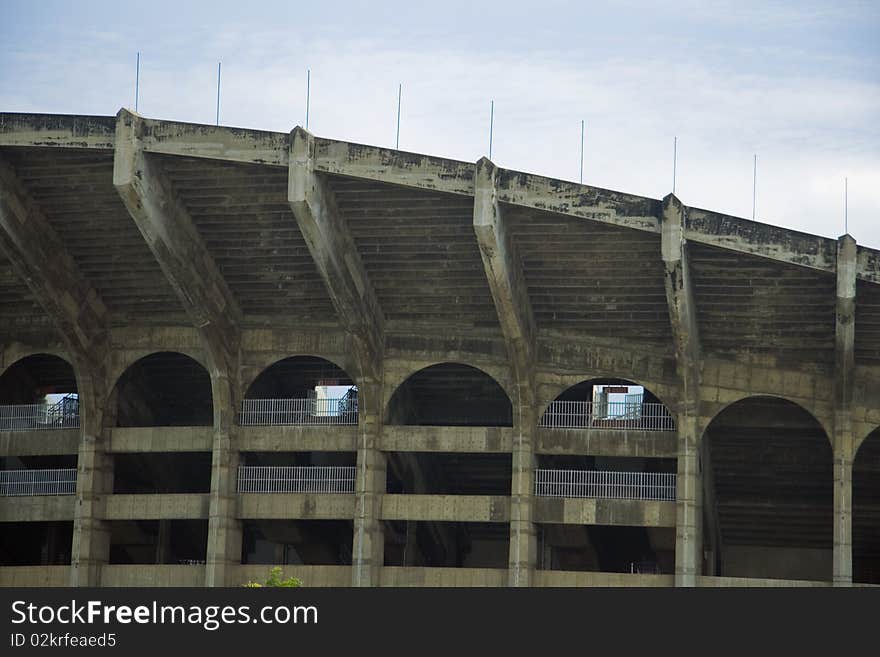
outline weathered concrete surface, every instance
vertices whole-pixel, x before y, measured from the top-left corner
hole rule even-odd
[[[208,515],[210,497],[206,494],[115,494],[106,496],[105,520],[145,519],[150,520],[181,519],[206,519]]]
[[[433,568],[385,567],[382,571],[380,586],[397,587],[500,587],[507,586],[508,573],[507,569],[455,568]]]
[[[185,452],[204,452],[211,451],[213,442],[213,427],[197,426],[195,427],[134,427],[124,428],[116,427],[111,430],[110,444],[108,451],[112,453]]]
[[[237,517],[241,519],[345,519],[349,520],[353,517],[355,509],[355,496],[350,494],[312,494],[274,493],[268,494],[248,493],[239,495],[238,510]]]
[[[148,564],[126,565],[108,564],[101,567],[100,586],[107,587],[200,587],[204,585],[205,577],[205,566],[189,565],[154,565]]]
[[[534,575],[534,586],[549,587],[670,587],[674,585],[674,577],[670,575],[659,575],[569,571],[537,571]]]
[[[511,452],[515,429],[503,427],[442,427],[385,425],[382,430],[381,447],[383,451],[467,453],[507,453]]]
[[[80,437],[80,429],[62,429],[49,431],[0,431],[0,456],[35,456],[73,454],[77,454]]]
[[[65,148],[113,150],[115,141],[115,121],[113,117],[103,116],[80,116],[68,115],[0,113],[0,146],[54,147]]]
[[[537,432],[537,441],[536,452],[540,454],[557,454],[623,457],[676,458],[678,451],[678,439],[676,431],[662,431],[587,429],[561,429],[539,428]]]
[[[384,348],[384,318],[373,289],[347,226],[340,215],[332,192],[324,181],[315,172],[315,142],[313,136],[298,127],[290,135],[290,165],[288,199],[294,215],[336,309],[341,323],[356,341],[360,364],[359,373],[378,380]]]
[[[285,451],[289,452],[302,451],[344,451],[353,452],[357,450],[358,426],[252,426],[240,427],[237,432],[237,448],[242,451],[264,452]]]
[[[510,501],[508,497],[494,496],[454,495],[421,495],[387,494],[382,498],[381,516],[382,520],[419,520],[477,522],[510,522]]]
[[[833,580],[837,585],[849,585],[852,581],[852,467],[855,451],[854,416],[853,412],[855,377],[855,318],[857,259],[857,244],[850,235],[844,235],[838,240],[837,259],[837,288],[835,333],[834,420],[834,527]]]
[[[30,496],[0,497],[0,522],[32,522],[73,520],[74,516],[76,500],[75,496],[67,495],[65,496]]]
[[[697,586],[704,587],[747,587],[751,588],[806,587],[826,587],[832,584],[826,581],[793,580],[787,579],[770,579],[742,577],[701,576],[697,578]]]
[[[610,525],[656,527],[676,527],[676,504],[672,502],[626,500],[612,499],[585,499],[536,497],[534,501],[534,522],[544,523],[590,525]]]
[[[69,586],[69,576],[70,567],[66,565],[43,566],[8,566],[0,567],[0,587],[62,587]]]

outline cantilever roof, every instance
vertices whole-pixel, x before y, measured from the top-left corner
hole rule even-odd
[[[309,166],[325,176],[391,331],[410,331],[429,326],[498,332],[498,323],[472,223],[477,164],[314,136]],[[663,201],[496,167],[494,190],[508,217],[507,224],[518,253],[536,327],[541,331],[573,331],[614,340],[625,339],[659,347],[671,343],[659,244],[663,211]],[[139,118],[140,148],[153,157],[170,180],[244,317],[334,323],[338,318],[287,201],[293,134]],[[833,360],[837,240],[697,208],[685,208],[682,231],[689,248],[701,336],[707,351],[766,350],[812,362]],[[179,302],[112,186],[118,117],[0,113],[0,159],[10,164],[117,323],[182,316]],[[880,250],[857,246],[856,354],[864,362],[880,363]],[[0,300],[16,326],[34,308],[12,273],[0,273]]]

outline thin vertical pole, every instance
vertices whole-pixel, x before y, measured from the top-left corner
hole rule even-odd
[[[848,234],[848,178],[845,178],[845,234]]]
[[[310,69],[307,69],[307,88],[306,111],[306,116],[305,125],[307,131],[309,126],[310,92]]]
[[[494,100],[492,100],[490,107],[490,124],[489,147],[489,159],[491,159],[492,155],[493,138],[494,116]]]
[[[583,183],[583,171],[584,149],[584,125],[585,123],[583,119],[581,122],[581,142],[580,147],[580,176],[579,180],[582,185]]]
[[[140,54],[141,53],[137,52],[136,69],[136,86],[135,107],[135,111],[138,112],[139,90],[139,64]]]
[[[396,142],[396,149],[400,150],[399,149],[399,141],[400,123],[401,103],[402,87],[402,83],[399,84],[398,97],[397,119]]]
[[[754,157],[753,172],[753,213],[752,220],[755,221],[756,219],[756,176],[757,160],[757,156],[755,153]]]
[[[217,92],[216,115],[216,125],[220,126],[219,125],[220,99],[221,70],[221,62],[218,62],[217,87]]]
[[[674,146],[673,169],[673,179],[672,192],[674,195],[676,188],[676,179],[677,157],[677,135],[674,138]]]

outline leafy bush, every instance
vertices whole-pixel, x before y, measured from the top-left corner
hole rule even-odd
[[[297,578],[292,576],[282,580],[282,568],[277,566],[270,569],[268,577],[264,583],[250,581],[242,586],[250,588],[267,587],[298,587],[302,586],[302,581]]]

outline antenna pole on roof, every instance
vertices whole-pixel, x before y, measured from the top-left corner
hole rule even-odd
[[[754,157],[753,172],[753,213],[752,220],[755,221],[756,219],[756,176],[757,160],[757,156],[755,153]]]
[[[217,85],[217,92],[216,115],[216,125],[219,126],[220,99],[221,70],[221,62],[218,62]]]
[[[399,141],[400,123],[401,103],[402,87],[402,83],[399,83],[398,95],[397,118],[396,140],[396,144],[395,148],[399,150]]]
[[[310,92],[310,69],[307,69],[307,87],[306,110],[305,127],[307,131],[309,126]]]
[[[583,119],[581,122],[581,129],[580,168],[580,176],[579,180],[582,185],[583,183],[583,171],[584,149],[584,127],[585,123]]]
[[[490,123],[489,146],[489,158],[491,161],[492,154],[493,138],[494,116],[494,100],[492,100],[490,106]]]
[[[848,178],[845,177],[845,234],[848,234]]]
[[[136,69],[136,83],[135,106],[135,112],[139,111],[138,110],[139,92],[139,64],[140,54],[141,53],[137,52]]]
[[[672,193],[675,194],[676,186],[676,179],[677,157],[677,136],[675,136],[674,139],[673,169],[673,178]]]

